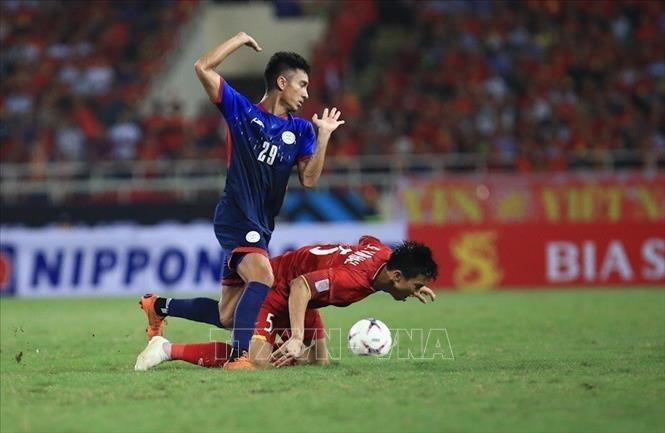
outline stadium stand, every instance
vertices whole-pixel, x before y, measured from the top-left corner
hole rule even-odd
[[[290,18],[311,14],[327,16],[328,28],[309,56],[313,64],[311,97],[301,113],[306,118],[326,105],[339,106],[349,121],[332,140],[321,189],[339,203],[364,203],[351,213],[364,219],[376,213],[376,194],[391,186],[399,174],[471,171],[547,172],[574,169],[661,169],[665,164],[665,48],[663,44],[665,5],[661,2],[610,1],[568,2],[525,2],[526,7],[514,8],[506,1],[450,1],[364,1],[347,8],[344,2],[275,2],[275,15]],[[224,152],[224,124],[215,109],[206,103],[195,118],[184,117],[178,100],[156,101],[145,116],[139,116],[138,103],[145,94],[149,80],[163,67],[165,55],[175,47],[176,29],[193,16],[198,2],[93,2],[3,2],[0,131],[4,203],[30,200],[132,202],[171,200],[189,201],[217,195],[222,184]],[[40,31],[52,21],[59,24],[52,32]],[[310,200],[294,197],[294,208]],[[54,189],[52,180],[67,181]]]
[[[569,167],[602,167],[607,154],[612,154],[618,166],[639,166],[665,149],[663,90],[665,49],[661,43],[665,29],[663,2],[526,2],[526,8],[513,8],[509,2],[377,2],[378,13],[371,30],[333,32],[374,39],[355,45],[361,53],[351,54],[333,44],[319,46],[323,51],[315,56],[324,77],[348,70],[337,79],[326,79],[323,94],[360,117],[349,126],[335,150],[343,154],[365,154],[456,153],[484,155],[509,162],[517,171],[563,170]],[[328,65],[324,59],[352,58],[346,66]],[[355,75],[357,85],[347,90],[343,84],[347,75]],[[348,8],[339,11],[341,16],[356,13]],[[357,13],[358,27],[368,24]]]
[[[159,113],[144,119],[138,118],[138,105],[146,91],[148,82],[162,67],[164,55],[174,48],[176,34],[173,30],[186,21],[197,1],[124,2],[50,1],[2,1],[3,30],[1,34],[2,50],[0,65],[2,76],[0,155],[3,162],[84,162],[91,165],[100,160],[129,160],[152,155],[149,144],[158,125],[155,120]],[[166,152],[183,145],[176,131],[183,126],[176,107],[163,119],[168,138],[165,142]]]

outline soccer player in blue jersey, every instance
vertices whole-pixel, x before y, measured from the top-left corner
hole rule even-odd
[[[228,169],[225,188],[214,214],[214,230],[225,257],[222,275],[222,296],[240,296],[233,319],[234,345],[239,353],[248,348],[257,314],[274,278],[267,252],[274,225],[274,219],[281,208],[292,168],[297,166],[300,183],[307,188],[315,186],[321,174],[327,146],[332,133],[344,123],[339,110],[325,108],[320,118],[316,113],[311,122],[293,115],[307,98],[309,65],[299,54],[288,52],[277,52],[270,58],[264,73],[266,91],[261,101],[256,105],[239,93],[215,70],[228,56],[243,46],[247,46],[258,52],[263,50],[250,35],[241,32],[203,55],[195,64],[195,71],[209,98],[220,110],[228,125],[226,144]],[[148,337],[163,334],[163,317],[169,315],[226,327],[232,324],[220,324],[219,304],[216,300],[201,298],[180,300],[161,298],[149,293],[139,303],[148,317]]]

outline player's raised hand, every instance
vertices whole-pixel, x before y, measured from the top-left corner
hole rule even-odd
[[[289,365],[294,360],[301,356],[304,349],[303,341],[302,340],[290,338],[282,345],[271,354],[270,359],[271,364],[277,368]]]
[[[433,303],[434,300],[435,302],[436,297],[435,293],[428,287],[427,286],[423,286],[412,295],[418,299],[418,300],[424,304],[428,303],[425,297],[425,295],[429,297]]]
[[[343,120],[339,120],[341,115],[341,111],[338,111],[336,107],[333,107],[332,110],[325,108],[320,119],[317,114],[313,114],[312,121],[316,126],[321,134],[321,132],[327,133],[331,133],[337,129],[341,125],[346,122]]]
[[[246,33],[244,32],[239,32],[238,35],[240,37],[244,40],[244,45],[245,45],[253,49],[258,52],[262,52],[262,49],[258,44],[255,39]]]

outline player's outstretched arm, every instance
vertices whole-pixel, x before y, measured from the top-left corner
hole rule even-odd
[[[304,277],[298,277],[292,281],[290,285],[289,304],[289,312],[291,331],[291,337],[278,349],[271,355],[271,361],[274,366],[279,367],[287,365],[293,360],[301,356],[303,351],[304,327],[305,314],[309,300],[311,299],[311,292],[305,281]]]
[[[206,53],[195,62],[195,70],[198,77],[211,101],[216,102],[219,94],[220,86],[220,76],[215,70],[227,57],[239,48],[246,45],[258,52],[263,50],[252,37],[244,32],[239,33]]]
[[[332,133],[341,125],[345,124],[345,120],[340,120],[341,112],[334,107],[330,110],[325,108],[320,119],[317,114],[313,114],[312,121],[317,128],[317,139],[316,150],[313,156],[309,160],[298,163],[298,168],[299,178],[301,185],[307,188],[311,188],[315,186],[321,174],[323,166],[328,143]]]

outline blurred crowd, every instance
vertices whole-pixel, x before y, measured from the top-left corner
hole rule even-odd
[[[322,103],[341,105],[346,117],[351,119],[330,150],[351,156],[360,154],[461,153],[487,155],[491,159],[513,161],[517,171],[561,170],[586,163],[601,154],[631,149],[646,159],[665,150],[665,2],[643,0],[537,1],[444,1],[365,2],[363,8],[341,8],[332,22],[330,37],[317,47],[315,58],[321,90]],[[371,37],[384,28],[396,28],[401,36],[389,58],[380,59],[371,49]],[[383,64],[366,96],[344,83],[349,79],[361,76],[369,63]],[[354,22],[364,22],[361,31],[349,32]],[[354,53],[349,47],[347,37],[356,37]],[[338,59],[351,59],[346,65]]]
[[[151,156],[154,142],[163,134],[168,136],[165,145],[170,152],[184,141],[183,120],[178,103],[166,107],[156,106],[151,116],[142,119],[138,113],[139,105],[148,90],[150,80],[162,69],[165,57],[176,45],[177,27],[185,23],[196,5],[195,1],[162,0],[158,1],[79,1],[3,0],[0,5],[0,41],[2,45],[0,60],[1,85],[0,111],[0,156],[3,162],[94,161],[112,159],[126,160]]]
[[[300,115],[307,118],[327,105],[340,107],[348,123],[335,134],[329,150],[330,155],[464,153],[511,161],[518,171],[562,170],[603,152],[632,150],[645,157],[665,150],[665,2],[643,0],[541,1],[366,1],[351,2],[278,2],[277,14],[294,17],[308,7],[329,17],[327,30],[308,57],[312,60],[311,97]],[[163,65],[164,54],[174,47],[175,29],[187,21],[196,2],[193,1],[81,2],[3,1],[0,26],[2,87],[0,103],[0,154],[3,162],[129,160],[133,159],[224,158],[223,127],[220,114],[208,103],[194,119],[184,119],[179,101],[155,102],[146,116],[138,116],[137,105],[146,92],[149,80]],[[377,50],[377,38],[393,36],[394,41]]]

